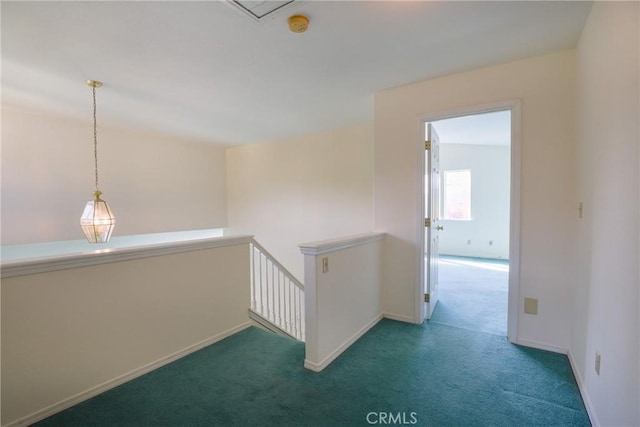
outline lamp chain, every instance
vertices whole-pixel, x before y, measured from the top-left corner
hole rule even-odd
[[[94,163],[95,169],[95,186],[97,192],[98,190],[98,162],[97,139],[97,129],[96,106],[96,88],[97,87],[93,86],[93,105],[94,137],[94,159],[95,165]]]

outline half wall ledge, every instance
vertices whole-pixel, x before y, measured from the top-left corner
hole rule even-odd
[[[385,237],[386,233],[382,232],[369,232],[360,234],[333,239],[321,241],[300,244],[299,247],[302,254],[307,255],[319,255],[357,246],[381,240]]]
[[[42,273],[52,271],[137,259],[187,252],[220,247],[248,244],[252,241],[253,235],[241,235],[237,236],[214,237],[198,239],[174,241],[152,244],[141,244],[132,246],[86,250],[55,255],[29,258],[13,259],[7,261],[3,259],[0,268],[0,277],[3,278]],[[3,246],[3,255],[6,250]]]

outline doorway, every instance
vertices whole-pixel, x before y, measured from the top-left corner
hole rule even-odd
[[[515,101],[490,107],[455,112],[429,117],[424,120],[425,149],[424,164],[424,260],[421,267],[425,301],[423,311],[425,319],[458,327],[508,336],[514,342],[517,328],[517,286],[519,226],[519,102]]]

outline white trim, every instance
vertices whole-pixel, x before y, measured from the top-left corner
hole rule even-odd
[[[179,242],[173,242],[124,248],[100,249],[92,251],[48,257],[20,260],[3,263],[0,270],[0,277],[5,278],[68,269],[129,260],[173,254],[222,247],[251,243],[253,236],[232,236],[230,237],[221,237]]]
[[[326,357],[319,363],[312,362],[305,358],[304,365],[305,368],[315,372],[319,372],[323,370],[355,342],[365,334],[383,318],[383,314],[380,313],[370,321],[362,328]]]
[[[413,324],[416,324],[415,320],[414,318],[404,315],[397,314],[393,313],[384,312],[383,315],[384,318],[396,321]],[[422,324],[423,322],[421,321],[417,323],[418,324]]]
[[[525,339],[521,339],[514,343],[515,344],[536,349],[543,350],[566,355],[568,352],[568,348],[559,346],[552,344],[544,343]]]
[[[419,118],[418,124],[421,128],[417,135],[423,136],[418,142],[418,187],[420,191],[418,198],[418,234],[420,249],[418,254],[417,272],[416,276],[418,280],[415,287],[415,315],[414,323],[420,323],[425,317],[423,300],[424,276],[424,204],[424,175],[425,171],[424,158],[425,123],[445,119],[506,110],[511,111],[511,145],[510,174],[511,178],[510,187],[510,199],[509,278],[508,301],[507,336],[510,342],[517,343],[518,337],[519,298],[520,278],[520,218],[521,214],[520,203],[521,181],[521,99],[516,99],[467,107],[463,107],[425,115]]]
[[[581,376],[576,362],[572,353],[569,348],[567,355],[575,378],[584,404],[592,426],[596,427],[601,425],[596,414],[596,412],[592,402],[586,388],[586,386]]]
[[[414,317],[411,323],[418,324],[422,323],[426,318],[424,298],[425,290],[425,238],[425,220],[427,213],[425,210],[425,178],[427,165],[425,158],[425,142],[427,138],[426,131],[426,126],[427,120],[423,118],[418,121],[420,139],[417,141],[418,183],[419,192],[418,197],[417,229],[419,250],[416,250],[418,271],[416,276],[418,282],[415,288],[414,295]]]
[[[371,232],[334,239],[308,243],[299,244],[300,252],[305,255],[319,255],[340,250],[362,245],[384,239],[385,233],[381,232]]]
[[[257,312],[250,308],[249,307],[248,312],[249,318],[257,325],[261,328],[267,330],[272,333],[278,335],[286,337],[300,342],[305,342],[282,328],[278,324],[274,323],[269,320],[265,318]]]
[[[520,310],[520,256],[521,182],[521,134],[521,100],[516,100],[511,102],[511,133],[510,198],[510,219],[509,242],[509,264],[508,297],[507,336],[510,342],[518,341],[518,329]]]
[[[71,407],[113,388],[143,375],[217,342],[252,326],[252,322],[246,322],[193,345],[126,373],[61,401],[29,415],[5,425],[2,427],[14,427],[28,425],[32,424]]]
[[[315,256],[304,256],[304,275],[306,287],[304,291],[305,313],[304,321],[305,323],[305,358],[311,356],[319,360],[318,352],[319,353],[318,344],[319,339],[318,318],[318,300],[317,277],[318,258]]]

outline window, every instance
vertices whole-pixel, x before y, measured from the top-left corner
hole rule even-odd
[[[466,220],[471,220],[471,178],[470,170],[450,170],[444,172],[444,187],[443,196],[444,200],[443,207],[443,219]]]

